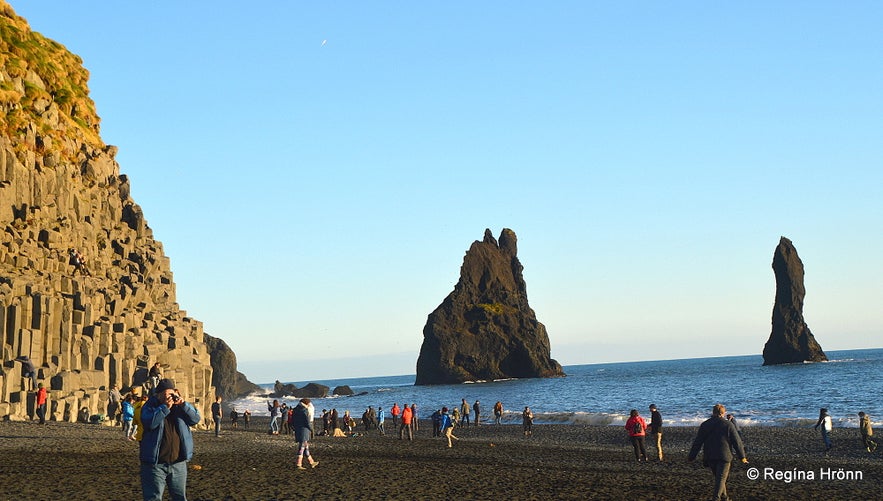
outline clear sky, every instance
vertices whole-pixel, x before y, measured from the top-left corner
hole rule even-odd
[[[489,228],[497,237],[504,226],[516,231],[531,306],[548,329],[553,357],[567,364],[760,353],[769,335],[775,280],[770,264],[780,236],[791,238],[806,268],[806,320],[824,350],[883,347],[883,29],[883,2],[592,2],[401,2],[157,1],[153,2],[12,0],[13,8],[40,32],[83,58],[107,143],[117,145],[121,172],[131,177],[132,193],[171,260],[180,306],[235,349],[241,370],[255,382],[414,373],[427,315],[454,289],[465,250]]]

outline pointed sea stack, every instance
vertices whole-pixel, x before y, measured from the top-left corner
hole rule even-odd
[[[503,229],[498,243],[487,228],[483,241],[475,241],[465,255],[459,282],[438,308],[429,315],[423,332],[424,338],[417,364],[416,385],[461,383],[466,381],[564,376],[561,365],[550,357],[550,345],[545,326],[538,321],[527,300],[526,285],[522,275],[523,267],[517,257],[517,237],[511,229]]]
[[[803,309],[805,293],[804,282],[804,267],[791,241],[782,236],[774,254],[772,266],[775,274],[777,287],[772,317],[772,331],[763,351],[764,365],[827,361],[827,357],[809,329],[803,317]]]

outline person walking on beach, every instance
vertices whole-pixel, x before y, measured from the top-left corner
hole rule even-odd
[[[479,400],[476,400],[472,407],[475,415],[474,422],[474,426],[477,426],[476,427],[480,425],[480,404]]]
[[[309,408],[311,401],[307,398],[302,398],[300,402],[293,410],[292,422],[294,429],[295,439],[298,444],[297,462],[296,465],[298,470],[305,470],[306,468],[302,466],[303,459],[306,458],[312,469],[318,466],[319,462],[314,460],[310,454],[309,447],[309,441],[313,433],[313,422],[311,418],[311,412]]]
[[[36,406],[36,414],[39,419],[39,424],[46,424],[46,419],[45,421],[47,406],[48,394],[46,389],[42,383],[38,383],[38,388],[36,392],[35,402]]]
[[[703,450],[703,464],[711,470],[714,480],[713,500],[717,501],[729,499],[726,488],[726,484],[730,469],[731,463],[734,457],[730,447],[736,450],[736,454],[743,464],[748,462],[742,442],[733,424],[724,418],[726,410],[722,404],[716,404],[712,410],[712,417],[702,423],[694,440],[687,459],[688,463],[694,461],[700,451]]]
[[[868,453],[873,453],[877,447],[877,443],[870,438],[873,436],[873,431],[869,416],[863,412],[858,412],[859,420],[859,429],[863,445]]]
[[[827,454],[832,448],[832,444],[830,434],[833,428],[832,418],[828,413],[828,408],[821,408],[820,411],[818,420],[813,429],[818,429],[821,425],[821,433],[823,441],[825,445],[825,453]]]
[[[394,427],[398,426],[398,423],[397,423],[399,415],[400,415],[401,411],[397,403],[394,403],[390,411]]]
[[[404,439],[404,433],[407,431],[409,441],[413,440],[413,429],[411,423],[413,416],[412,412],[410,408],[404,405],[401,416],[401,425],[399,431],[400,435],[400,439]]]
[[[154,394],[141,409],[141,420],[144,426],[144,432],[140,446],[140,473],[143,501],[161,501],[166,486],[169,490],[173,501],[186,501],[187,463],[192,457],[194,448],[190,427],[198,424],[201,418],[197,409],[183,398],[176,388],[175,382],[170,379],[162,379],[158,384]]]
[[[124,437],[128,440],[135,440],[135,430],[133,421],[134,417],[134,399],[131,393],[128,393],[122,403],[122,417]]]
[[[494,406],[493,410],[495,419],[495,424],[499,425],[503,424],[501,420],[503,412],[503,406],[501,401],[497,401]]]
[[[533,416],[532,412],[529,407],[526,406],[522,414],[523,428],[524,436],[529,438],[532,434],[532,430]]]
[[[651,413],[651,420],[649,430],[652,435],[653,435],[659,461],[663,461],[663,449],[661,444],[662,438],[662,417],[655,404],[650,404],[649,409]]]
[[[221,407],[222,397],[218,394],[215,401],[211,407],[212,416],[214,423],[214,431],[215,437],[220,437],[221,422],[223,413],[222,412],[222,405]]]
[[[273,400],[271,404],[268,400],[268,410],[270,414],[270,418],[269,429],[268,433],[272,435],[279,435],[279,421],[281,412],[281,408],[278,400]]]
[[[378,429],[381,435],[385,435],[385,431],[384,426],[385,415],[383,410],[381,406],[378,406],[377,414],[376,416]]]
[[[470,407],[465,398],[462,399],[460,412],[461,418],[460,427],[467,426],[470,424]]]
[[[459,440],[453,433],[454,425],[448,413],[448,408],[444,406],[441,410],[440,421],[440,426],[441,432],[447,439],[448,444],[448,448],[452,448],[452,440]]]
[[[634,451],[637,462],[647,461],[645,446],[644,442],[646,425],[645,420],[641,417],[636,409],[631,409],[629,418],[626,422],[625,427],[629,435]]]

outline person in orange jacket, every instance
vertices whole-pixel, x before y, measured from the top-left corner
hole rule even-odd
[[[413,430],[411,424],[413,416],[411,409],[405,405],[402,410],[401,419],[402,423],[400,429],[400,439],[404,439],[405,430],[407,430],[408,440],[413,440]]]

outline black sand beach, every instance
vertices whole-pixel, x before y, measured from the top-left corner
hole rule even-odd
[[[535,425],[532,438],[523,438],[520,426],[485,426],[454,431],[462,439],[449,450],[442,439],[433,438],[427,421],[412,442],[400,441],[388,421],[389,434],[383,438],[375,431],[349,438],[316,437],[310,447],[319,467],[303,471],[294,468],[295,453],[293,437],[266,435],[266,419],[253,419],[250,431],[225,429],[220,438],[207,431],[194,431],[195,454],[189,470],[188,500],[384,499],[573,499],[708,500],[712,475],[699,462],[686,463],[686,455],[696,430],[692,427],[668,428],[664,436],[665,462],[636,463],[624,431],[618,427]],[[53,423],[43,426],[32,423],[2,422],[0,426],[0,500],[35,499],[130,500],[141,499],[136,442],[125,441],[120,428],[85,424]],[[744,429],[750,465],[734,464],[728,484],[731,497],[738,500],[798,499],[878,499],[883,488],[883,456],[863,451],[855,429],[834,430],[835,448],[829,456],[823,455],[820,437],[812,429],[755,427]],[[759,468],[761,479],[749,480],[749,468]]]

